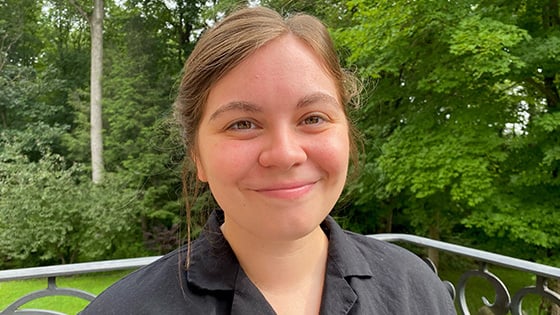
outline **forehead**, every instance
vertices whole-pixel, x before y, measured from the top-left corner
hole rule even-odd
[[[320,57],[313,51],[309,45],[302,40],[292,35],[284,35],[273,40],[259,48],[221,78],[210,89],[207,101],[207,107],[227,101],[231,101],[231,98],[243,98],[247,97],[272,95],[285,97],[287,100],[291,97],[302,97],[301,93],[323,92],[329,94],[338,99],[337,85],[329,74]]]

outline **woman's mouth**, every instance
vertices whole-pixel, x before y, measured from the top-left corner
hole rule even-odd
[[[254,190],[257,192],[271,198],[282,199],[296,199],[301,197],[307,194],[314,186],[316,182],[306,182],[308,183],[288,184],[276,185]]]

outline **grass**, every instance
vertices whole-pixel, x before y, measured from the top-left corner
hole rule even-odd
[[[67,287],[80,289],[96,295],[115,282],[130,272],[130,270],[126,271],[120,271],[90,274],[67,277],[57,277],[57,286],[61,288]],[[0,282],[0,311],[4,309],[21,297],[31,292],[47,288],[47,279],[32,279],[30,280]],[[27,303],[19,309],[29,308],[53,310],[67,314],[76,314],[88,304],[88,301],[73,297],[59,296],[41,298]]]

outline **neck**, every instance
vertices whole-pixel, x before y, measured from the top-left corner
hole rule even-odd
[[[234,231],[234,227],[229,226],[225,222],[221,229],[236,255],[241,266],[253,283],[264,293],[281,294],[304,287],[317,286],[317,281],[322,286],[325,273],[328,250],[328,239],[319,226],[309,234],[299,239],[287,241],[278,241],[260,238],[254,235],[240,231]]]

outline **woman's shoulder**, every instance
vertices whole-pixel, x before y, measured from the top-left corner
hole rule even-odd
[[[370,235],[365,235],[346,230],[344,230],[344,233],[347,237],[363,254],[372,258],[378,257],[378,259],[391,258],[404,258],[411,259],[415,261],[420,258],[418,256],[407,249],[392,243],[378,239]]]
[[[186,273],[183,267],[185,249],[178,249],[139,269],[129,274],[112,285],[104,291],[82,311],[82,315],[93,314],[164,314],[178,312],[184,307],[185,300],[182,293],[186,288]],[[153,301],[165,301],[165,303],[153,303]]]
[[[362,296],[363,309],[369,310],[377,309],[382,305],[388,308],[388,313],[399,314],[455,314],[452,297],[455,291],[440,279],[430,263],[411,251],[397,245],[368,236],[355,233],[348,231],[344,231],[345,245],[352,248],[351,250],[346,249],[344,253],[352,258],[341,258],[348,264],[356,264],[357,260],[363,270],[370,270],[364,274],[370,276],[355,277],[350,280],[357,294]],[[387,299],[391,300],[390,307],[386,304]]]
[[[399,273],[413,273],[417,275],[425,274],[432,279],[435,273],[430,262],[409,250],[389,242],[380,240],[370,236],[360,234],[345,230],[344,233],[347,237],[348,241],[353,244],[356,248],[372,266],[377,270],[384,270],[391,271],[392,274]]]
[[[420,268],[422,272],[429,271],[428,264],[415,254],[404,248],[388,242],[379,240],[369,236],[343,229],[330,215],[324,222],[323,227],[330,238],[331,246],[331,256],[335,257],[344,265],[369,265],[372,270],[379,271],[389,271],[394,274],[397,271],[404,271],[408,269],[416,269]]]
[[[225,290],[230,288],[229,284],[223,284],[225,280],[235,281],[235,271],[238,265],[232,252],[227,243],[221,242],[218,236],[219,227],[215,224],[202,232],[199,237],[188,244],[191,250],[184,246],[131,273],[115,283],[103,292],[82,311],[81,315],[98,314],[180,314],[188,310],[193,314],[227,314],[231,297]],[[187,256],[191,258],[189,267],[186,266]]]

